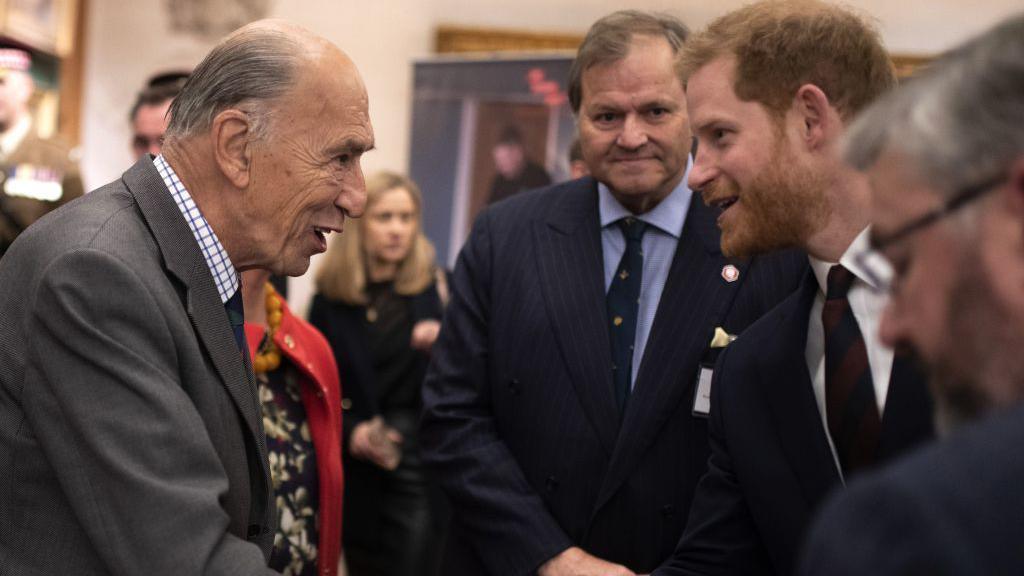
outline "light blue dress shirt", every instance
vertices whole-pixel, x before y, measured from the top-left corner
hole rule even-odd
[[[615,225],[618,220],[630,216],[640,219],[649,225],[642,239],[642,246],[644,263],[632,366],[632,386],[636,388],[636,380],[651,328],[684,225],[693,194],[686,184],[689,170],[688,164],[687,172],[674,190],[652,210],[645,214],[634,215],[614,198],[607,186],[599,182],[598,191],[606,295],[625,249],[625,240],[619,227]]]

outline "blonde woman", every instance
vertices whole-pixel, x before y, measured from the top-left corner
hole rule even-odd
[[[438,541],[433,510],[436,497],[421,468],[416,435],[421,402],[420,392],[431,346],[438,336],[445,292],[444,275],[434,263],[435,251],[421,229],[422,198],[418,187],[408,178],[394,173],[380,173],[368,180],[366,213],[333,241],[316,281],[317,291],[310,313],[310,322],[326,336],[338,361],[344,396],[344,461],[346,477],[343,540],[350,576],[431,574]]]

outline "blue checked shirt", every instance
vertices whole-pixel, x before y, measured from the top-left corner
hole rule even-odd
[[[606,295],[625,249],[625,238],[615,222],[630,215],[650,225],[642,238],[644,261],[632,366],[632,382],[634,388],[648,338],[681,234],[693,193],[686,185],[689,169],[688,165],[687,172],[674,190],[651,211],[640,215],[634,215],[614,198],[607,186],[602,183],[598,185],[599,206]]]
[[[163,157],[159,155],[153,161],[165,184],[186,221],[201,249],[223,303],[227,302],[239,288],[240,282],[239,276],[228,255],[215,233],[176,174]]]

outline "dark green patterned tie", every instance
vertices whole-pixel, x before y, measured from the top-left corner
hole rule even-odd
[[[632,369],[634,345],[638,316],[643,267],[642,238],[647,226],[645,222],[631,217],[627,217],[617,222],[626,240],[626,247],[611,283],[606,299],[611,343],[614,392],[620,415],[624,413],[631,390]]]
[[[240,286],[224,305],[238,346],[243,356],[247,355],[247,347],[244,328],[244,308],[241,293],[242,293],[241,284]]]

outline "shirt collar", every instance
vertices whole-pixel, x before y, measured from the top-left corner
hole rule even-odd
[[[870,225],[858,234],[840,258],[839,263],[849,270],[857,279],[873,288],[877,288],[870,275],[866,274],[858,264],[856,256],[870,248],[869,237]],[[808,256],[814,274],[822,293],[827,293],[827,280],[829,269],[836,264],[810,256]]]
[[[687,187],[688,175],[692,163],[688,160],[687,168],[681,180],[671,193],[654,208],[647,213],[635,215],[622,205],[611,193],[610,189],[603,183],[599,182],[598,186],[599,206],[599,215],[602,228],[607,227],[626,217],[634,217],[654,226],[677,239],[680,237],[692,198],[692,191]]]
[[[166,161],[162,155],[158,155],[153,162],[175,202],[184,217],[198,244],[213,278],[222,302],[226,303],[238,290],[240,283],[239,276],[226,251],[215,233],[174,171]]]

